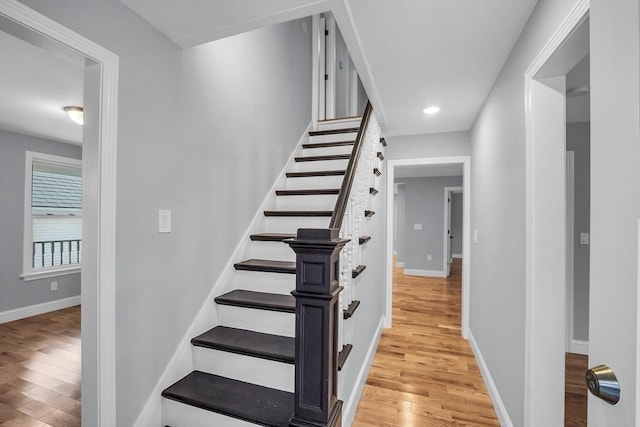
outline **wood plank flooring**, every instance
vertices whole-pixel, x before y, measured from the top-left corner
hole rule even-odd
[[[585,355],[566,353],[565,364],[565,427],[587,427],[587,395],[588,391],[585,382],[585,373],[588,368],[588,357]]]
[[[0,426],[5,427],[73,427],[81,425],[80,381],[81,375],[80,306],[69,308],[0,325]]]
[[[354,420],[353,427],[467,426],[500,426],[469,344],[461,336],[460,328],[461,298],[461,260],[456,259],[449,279],[404,276],[401,269],[394,269],[393,312],[393,328],[384,331]]]

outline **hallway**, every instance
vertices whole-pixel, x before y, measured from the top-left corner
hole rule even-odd
[[[470,346],[460,335],[461,291],[461,260],[455,258],[451,276],[447,279],[412,276],[405,276],[401,268],[394,268],[393,313],[393,328],[384,331],[354,420],[353,427],[387,426],[392,427],[468,425],[478,426],[483,425],[498,426],[499,424]]]

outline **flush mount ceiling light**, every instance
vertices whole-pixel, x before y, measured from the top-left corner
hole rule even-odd
[[[80,125],[83,125],[83,109],[82,107],[74,106],[67,106],[62,109],[68,114],[68,115],[71,120]]]
[[[431,115],[438,113],[440,110],[440,108],[436,106],[430,106],[432,107],[428,107],[423,110],[424,114]]]

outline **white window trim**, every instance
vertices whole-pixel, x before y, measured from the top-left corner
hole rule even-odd
[[[23,264],[22,273],[20,276],[23,280],[28,281],[77,273],[81,272],[81,264],[70,267],[68,265],[52,267],[34,270],[31,251],[33,238],[32,219],[32,166],[34,162],[39,162],[61,166],[82,168],[82,160],[29,151],[25,151],[25,172],[23,234]]]

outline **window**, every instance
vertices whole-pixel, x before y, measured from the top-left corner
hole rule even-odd
[[[82,184],[81,161],[73,159],[26,151],[24,247],[23,273],[22,277],[26,280],[79,272],[82,258]]]

